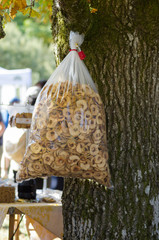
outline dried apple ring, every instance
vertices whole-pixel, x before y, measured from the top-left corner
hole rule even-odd
[[[69,104],[67,98],[65,97],[61,97],[63,98],[58,98],[56,101],[58,105],[58,106],[63,107],[65,107]]]
[[[69,153],[63,150],[59,150],[58,154],[59,156],[64,158],[67,159],[69,155]]]
[[[49,141],[53,141],[58,138],[58,134],[54,131],[47,131],[46,136],[46,137]]]
[[[68,121],[72,119],[73,113],[73,109],[68,108],[64,108],[63,110],[63,114],[64,116]]]
[[[88,85],[84,84],[81,85],[83,91],[89,96],[91,97],[94,96],[94,92],[92,88]]]
[[[76,147],[76,142],[75,141],[70,139],[70,140],[67,141],[67,144],[70,149],[75,149]]]
[[[77,87],[74,89],[75,96],[76,94],[77,99],[79,99],[83,98],[83,97],[85,93],[80,87],[81,86]]]
[[[29,159],[35,161],[33,160],[37,160],[41,158],[41,154],[37,153],[39,154],[31,153],[29,157]]]
[[[70,169],[72,173],[79,174],[81,173],[81,170],[80,166],[77,165],[73,165],[73,167],[72,165]]]
[[[102,179],[103,177],[101,172],[97,172],[95,171],[93,175],[94,178],[97,179]]]
[[[52,155],[48,153],[44,153],[42,156],[42,157],[44,164],[51,165],[52,162],[54,162],[54,158],[53,155]]]
[[[77,108],[79,108],[85,110],[86,110],[88,106],[87,107],[87,102],[84,100],[79,100],[76,102]]]
[[[86,170],[88,170],[90,168],[90,164],[87,160],[85,161],[81,161],[80,164],[81,169]]]
[[[89,128],[92,129],[96,128],[96,119],[90,119],[88,122]]]
[[[95,159],[95,163],[97,164],[103,162],[103,157],[102,156],[98,154],[99,155],[96,155],[94,159]]]
[[[90,178],[91,179],[93,175],[93,172],[91,171],[87,171],[82,173],[83,178],[88,178],[89,179]]]
[[[93,155],[97,155],[99,151],[98,145],[94,144],[93,143],[90,147],[90,154]]]
[[[50,115],[48,120],[47,127],[50,128],[54,128],[56,125],[58,121],[57,118],[54,117]]]
[[[95,141],[98,140],[96,141],[101,140],[102,136],[103,135],[99,129],[97,129],[93,134],[94,139]]]
[[[54,164],[54,168],[55,170],[59,170],[60,168],[60,170],[64,168],[66,160],[62,157],[57,157],[55,160]]]
[[[40,143],[39,145],[36,141],[35,143],[32,143],[30,147],[31,151],[36,154],[39,153],[40,153],[41,149],[42,149],[40,145]]]
[[[69,130],[70,134],[75,137],[79,135],[80,133],[79,129],[79,125],[77,124],[75,124],[71,126],[70,125]]]
[[[103,124],[103,119],[101,114],[98,114],[96,118],[97,124],[100,124],[98,125]]]
[[[96,168],[97,165],[95,161],[95,158],[91,158],[91,166],[94,168]]]
[[[97,162],[98,169],[99,168],[104,168],[106,166],[106,162],[104,158],[101,158],[100,162]]]
[[[42,172],[44,167],[42,163],[42,161],[38,161],[40,160],[33,162],[32,162],[28,164],[28,171],[35,172]]]
[[[56,150],[57,152],[58,147],[56,143],[52,141],[47,141],[45,142],[45,146],[47,150],[47,151],[52,153],[53,151],[53,154]]]
[[[85,135],[85,137],[88,133],[89,135],[90,130],[89,129],[89,125],[84,124],[81,128],[80,126],[80,133]]]
[[[92,117],[92,115],[90,111],[88,109],[85,113],[84,118],[87,120],[85,121],[89,121]]]
[[[78,143],[76,149],[76,150],[78,153],[82,153],[84,150],[85,144],[83,143]]]
[[[71,155],[68,160],[68,162],[71,166],[77,164],[79,162],[80,158],[76,155]]]
[[[84,113],[82,109],[78,108],[76,108],[74,112],[73,121],[76,123],[82,122],[83,120]]]
[[[96,116],[99,112],[99,107],[98,109],[97,105],[93,104],[90,106],[90,110],[93,116],[94,114]]]

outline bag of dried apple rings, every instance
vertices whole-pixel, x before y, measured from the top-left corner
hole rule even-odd
[[[74,177],[88,179],[92,179],[105,186],[110,188],[110,173],[108,163],[108,153],[106,139],[106,124],[104,106],[93,81],[82,59],[84,55],[79,48],[85,38],[77,33],[70,32],[70,44],[71,50],[51,76],[39,94],[34,109],[30,132],[29,142],[23,160],[20,165],[17,180],[19,181],[37,177],[53,176]]]

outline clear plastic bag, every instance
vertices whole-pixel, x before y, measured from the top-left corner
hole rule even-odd
[[[70,35],[70,42],[71,50],[51,76],[41,91],[36,102],[33,114],[29,143],[23,160],[21,163],[17,178],[18,182],[19,181],[31,178],[55,175],[56,176],[84,178],[92,179],[110,188],[110,175],[108,163],[108,155],[106,139],[106,127],[104,106],[99,95],[95,85],[83,61],[80,59],[78,51],[80,51],[79,47],[83,40],[83,36],[77,33],[71,32]]]
[[[18,164],[23,158],[25,153],[26,147],[27,136],[27,132],[30,127],[31,123],[33,109],[34,107],[30,105],[27,105],[15,104],[12,106],[8,106],[6,107],[9,113],[9,123],[10,123],[6,129],[3,136],[3,155],[11,160],[15,160]]]
[[[15,162],[20,163],[22,160],[25,153],[26,147],[26,129],[17,129],[16,127],[12,127],[8,126],[5,131],[3,137],[3,155],[9,159],[12,160],[17,161]]]

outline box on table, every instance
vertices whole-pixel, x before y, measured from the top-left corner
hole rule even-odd
[[[0,203],[11,203],[15,202],[15,187],[11,186],[0,186]]]

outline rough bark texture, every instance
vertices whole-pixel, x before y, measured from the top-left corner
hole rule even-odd
[[[97,85],[100,94],[106,107],[108,138],[109,162],[114,190],[105,190],[104,187],[94,183],[77,179],[66,179],[63,197],[64,235],[64,240],[87,240],[91,239],[96,240],[142,240],[159,239],[159,130],[159,23],[159,0],[110,0],[91,0],[92,7],[99,9],[97,14],[90,14],[87,0],[61,0],[53,2],[53,20],[52,29],[54,42],[56,49],[57,62],[59,63],[68,52],[68,36],[70,30],[77,31],[81,33],[85,33],[85,41],[82,48],[87,56],[85,62],[93,78]]]

